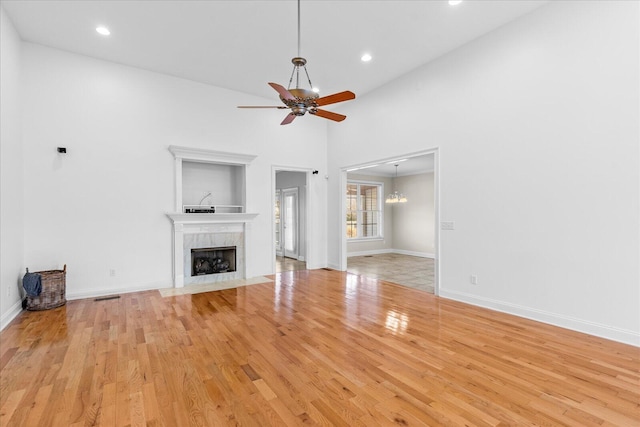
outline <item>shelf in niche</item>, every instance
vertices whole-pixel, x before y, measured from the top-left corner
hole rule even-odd
[[[168,150],[175,156],[175,176],[176,211],[185,212],[184,205],[216,206],[216,214],[244,213],[246,204],[246,167],[258,156],[245,154],[171,145]]]

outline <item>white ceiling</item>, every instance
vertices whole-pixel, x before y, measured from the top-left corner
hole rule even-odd
[[[23,40],[93,57],[206,83],[271,99],[278,105],[277,94],[266,83],[274,82],[287,86],[292,69],[291,58],[297,55],[297,4],[296,0],[228,1],[152,1],[55,1],[2,0],[2,4]],[[360,96],[542,5],[548,1],[507,0],[467,0],[456,6],[450,6],[446,0],[377,1],[358,1],[301,0],[301,55],[308,60],[307,68],[313,84],[319,88],[321,96],[348,89]],[[112,36],[99,36],[94,29],[99,25],[109,26]],[[374,57],[370,63],[360,62],[360,56],[367,51]]]

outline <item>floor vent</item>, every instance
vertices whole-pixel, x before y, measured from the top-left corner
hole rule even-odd
[[[94,301],[102,301],[114,299],[118,299],[121,297],[118,295],[114,295],[116,296],[108,296],[96,298],[95,299]]]

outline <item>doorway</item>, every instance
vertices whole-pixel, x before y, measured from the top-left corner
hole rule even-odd
[[[306,225],[307,173],[293,170],[275,170],[274,219],[275,272],[299,270],[306,269]]]
[[[365,276],[393,282],[439,295],[439,231],[437,226],[439,217],[438,166],[438,150],[434,149],[376,161],[370,164],[355,165],[344,169],[341,180],[344,188],[348,188],[348,184],[354,182],[372,182],[383,187],[382,194],[378,194],[376,206],[382,219],[382,228],[378,235],[372,237],[365,235],[352,237],[346,224],[342,224],[341,270]],[[399,202],[392,197],[395,193],[404,193],[404,202]],[[345,214],[349,214],[349,202],[345,199],[342,204]]]

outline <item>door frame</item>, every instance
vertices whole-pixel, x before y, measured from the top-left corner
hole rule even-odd
[[[395,159],[417,157],[428,155],[434,155],[434,248],[435,252],[434,257],[434,293],[437,297],[440,293],[441,282],[440,281],[441,261],[440,214],[440,158],[438,146],[427,150],[405,154],[400,154],[385,158],[374,160],[364,163],[345,166],[340,169],[340,195],[346,194],[347,186],[347,170],[357,168],[385,163],[392,161]],[[340,207],[340,234],[341,238],[340,251],[340,260],[339,271],[347,271],[347,252],[346,221],[341,220],[346,217],[346,198],[341,196],[339,205]]]
[[[276,273],[276,258],[275,235],[275,208],[276,186],[276,173],[281,171],[284,172],[299,172],[305,174],[305,185],[304,216],[304,232],[305,236],[304,247],[304,257],[307,264],[315,262],[312,258],[309,250],[310,220],[310,198],[309,185],[313,170],[312,168],[303,168],[292,166],[276,165],[272,165],[271,204],[271,223],[272,233],[271,244],[272,274]],[[299,212],[300,210],[300,201],[298,198]],[[300,234],[300,226],[298,226]],[[300,214],[299,221],[300,223]]]

